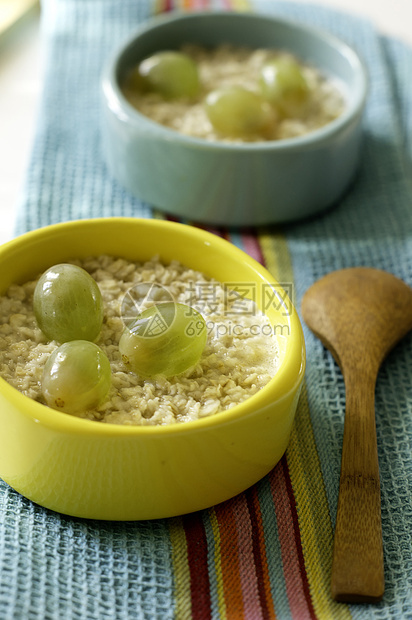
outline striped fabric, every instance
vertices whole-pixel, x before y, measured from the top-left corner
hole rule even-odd
[[[297,619],[315,618],[322,620],[351,618],[348,606],[334,603],[330,596],[330,575],[332,556],[333,533],[319,460],[311,427],[305,388],[300,400],[293,433],[287,453],[266,479],[243,494],[207,511],[174,519],[169,523],[175,575],[176,617],[203,620],[213,617],[230,620],[251,619],[261,620],[291,617]],[[210,228],[208,230],[225,238],[243,250],[271,271],[280,282],[294,282],[294,275],[286,239],[281,233],[274,235],[253,230],[248,233],[238,233]],[[210,0],[156,0],[156,11],[160,13],[173,10],[207,10],[211,5]],[[223,9],[243,11],[251,10],[251,4],[246,0],[224,0]]]
[[[172,519],[169,524],[175,577],[176,617],[204,620],[208,618],[236,619],[315,618],[322,620],[352,618],[348,606],[336,603],[331,599],[329,582],[332,556],[333,532],[320,464],[312,429],[305,388],[299,403],[294,429],[287,452],[280,462],[266,478],[244,493],[207,511]],[[227,231],[208,229],[235,244],[264,265],[283,282],[293,282],[293,271],[285,238],[280,234],[274,236],[256,232],[231,234]]]
[[[411,382],[412,338],[406,338],[389,358],[380,375],[376,393],[378,444],[381,473],[386,592],[379,605],[346,605],[333,602],[330,595],[331,558],[337,498],[345,403],[344,385],[339,369],[323,346],[305,329],[308,359],[306,377],[288,450],[270,474],[240,496],[201,512],[170,519],[130,523],[95,522],[65,517],[32,504],[0,481],[0,620],[154,620],[228,619],[331,620],[412,620],[412,449],[412,389]],[[364,156],[356,183],[335,208],[321,217],[294,225],[240,231],[212,229],[265,265],[279,282],[294,282],[294,299],[297,309],[305,289],[328,271],[358,264],[385,268],[412,285],[412,195],[409,175],[412,134],[410,88],[412,72],[412,51],[402,44],[379,35],[368,22],[320,7],[279,0],[43,0],[43,31],[46,61],[45,86],[35,140],[17,221],[16,233],[64,220],[103,216],[165,217],[126,192],[108,174],[101,156],[98,95],[102,66],[114,47],[142,22],[156,13],[173,10],[221,9],[266,11],[324,28],[353,44],[364,57],[370,76],[371,90],[364,121],[365,133]]]

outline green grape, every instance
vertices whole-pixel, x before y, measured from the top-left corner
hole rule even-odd
[[[158,375],[169,377],[179,374],[198,363],[206,343],[207,337],[206,323],[201,315],[191,307],[184,304],[176,304],[172,302],[164,302],[153,306],[143,311],[131,325],[123,332],[119,344],[119,348],[123,361],[136,373],[144,377],[152,377]]]
[[[109,361],[104,352],[94,343],[84,340],[74,340],[63,344],[52,353],[45,364],[42,381],[42,392],[47,405],[55,409],[72,414],[95,408],[105,400],[111,385],[111,369]]]
[[[87,340],[94,341],[98,336],[102,327],[103,315],[103,302],[99,287],[94,279],[82,268],[69,264],[59,264],[48,269],[40,278],[35,288],[33,302],[34,312],[38,325],[47,338],[63,343],[72,340]]]
[[[166,99],[173,99],[183,97],[194,97],[199,93],[200,84],[197,66],[191,58],[182,52],[174,51],[161,51],[147,58],[140,63],[135,71],[130,76],[131,84],[137,84],[139,89],[152,91],[160,94]]]
[[[207,97],[205,103],[205,107],[208,118],[215,129],[222,134],[230,137],[265,136],[271,129],[274,121],[273,112],[268,104],[256,93],[239,86],[231,86],[213,91]]]
[[[298,62],[292,58],[286,57],[282,58],[274,59],[263,66],[260,77],[260,85],[263,97],[273,105],[284,116],[289,117],[300,116],[304,110],[308,101],[309,93],[309,87],[306,79]]]

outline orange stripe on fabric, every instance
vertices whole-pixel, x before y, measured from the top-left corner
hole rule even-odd
[[[269,620],[275,620],[276,616],[273,603],[270,582],[266,552],[266,548],[260,504],[256,485],[246,492],[246,498],[248,503],[251,519],[254,547],[254,553],[258,576],[258,583],[263,616]]]
[[[220,559],[223,584],[223,590],[226,612],[226,616],[228,620],[241,620],[245,618],[242,591],[242,586],[240,578],[240,568],[238,552],[237,535],[237,526],[233,511],[233,501],[229,501],[218,505],[214,508],[220,535]]]
[[[235,516],[237,528],[240,562],[240,574],[242,585],[242,590],[245,613],[247,619],[252,617],[257,620],[264,618],[261,607],[255,561],[253,550],[253,532],[245,492],[233,498]]]

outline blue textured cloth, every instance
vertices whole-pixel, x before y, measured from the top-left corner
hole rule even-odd
[[[378,34],[369,22],[319,7],[274,1],[254,3],[253,8],[290,17],[323,28],[341,37],[358,50],[368,66],[371,88],[364,121],[365,142],[361,168],[353,187],[335,208],[320,217],[282,228],[292,256],[297,306],[306,289],[329,270],[362,264],[386,269],[412,285],[412,200],[411,191],[412,123],[412,52],[403,44]],[[173,619],[173,574],[170,541],[166,522],[118,523],[99,523],[61,516],[31,503],[0,482],[0,619],[148,618]],[[19,209],[16,234],[55,222],[80,218],[117,215],[151,217],[151,208],[130,195],[109,176],[102,158],[99,128],[99,82],[103,66],[116,46],[141,22],[153,14],[153,4],[139,0],[43,0],[42,25],[46,56],[44,90],[33,151]],[[361,619],[412,618],[412,553],[411,548],[412,496],[412,337],[408,337],[402,342],[381,371],[376,397],[382,488],[382,507],[387,585],[385,600],[379,606],[354,606],[352,616]],[[340,445],[345,398],[342,378],[317,340],[306,329],[308,355],[307,386],[315,438],[327,485],[326,492],[331,505],[336,505],[339,466],[339,450],[331,451],[330,445]]]

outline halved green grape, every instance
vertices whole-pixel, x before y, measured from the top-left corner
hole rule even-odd
[[[135,71],[131,73],[130,78],[129,85],[136,84],[140,90],[147,90],[157,92],[167,99],[172,99],[184,97],[194,97],[199,93],[200,83],[197,67],[194,61],[188,56],[182,52],[176,51],[161,51],[145,59],[140,63]]]
[[[180,374],[198,363],[204,349],[207,338],[207,329],[205,321],[199,313],[188,305],[170,302],[165,302],[153,306],[143,311],[129,327],[123,332],[119,344],[119,349],[125,364],[141,377],[153,377],[157,375],[168,377]]]
[[[262,93],[265,99],[275,106],[278,111],[284,116],[288,117],[301,116],[309,97],[309,87],[300,65],[293,57],[281,57],[268,62],[262,68],[259,82]]]
[[[95,280],[83,269],[77,266],[69,264],[58,264],[47,270],[40,278],[35,288],[33,302],[35,317],[40,328],[48,338],[62,343],[80,339],[94,341],[98,336],[102,327],[103,315],[103,303],[100,290]]]
[[[213,91],[208,95],[205,101],[205,107],[208,118],[215,129],[222,134],[230,137],[265,136],[272,129],[275,119],[273,111],[269,105],[256,93],[239,86],[231,86]]]
[[[111,385],[111,369],[109,361],[104,352],[94,343],[84,340],[74,340],[63,344],[52,353],[45,364],[42,381],[42,392],[48,406],[66,413],[73,414],[95,408],[105,400]]]

